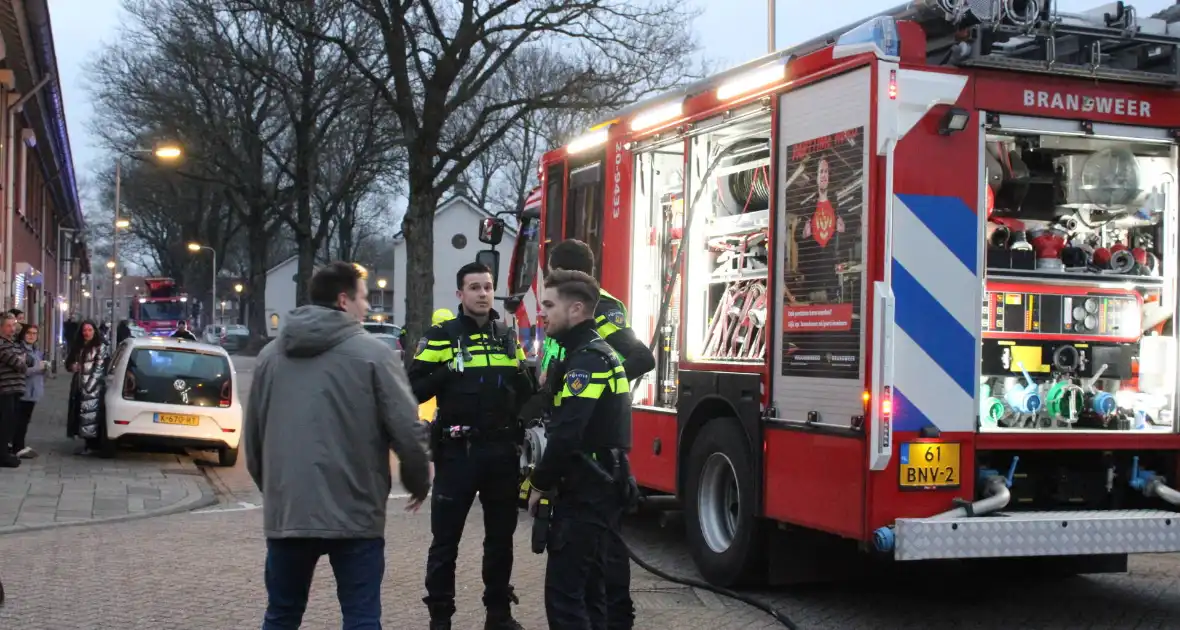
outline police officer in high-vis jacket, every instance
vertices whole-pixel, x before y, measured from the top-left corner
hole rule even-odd
[[[431,630],[449,630],[455,609],[455,570],[458,548],[468,513],[477,493],[482,507],[485,532],[483,575],[485,586],[483,602],[487,609],[486,630],[522,628],[513,618],[510,605],[517,601],[510,584],[513,561],[513,536],[516,528],[519,469],[518,445],[523,434],[518,418],[519,405],[534,391],[531,379],[521,366],[525,357],[511,330],[501,323],[492,307],[494,289],[492,271],[478,262],[463,266],[457,273],[457,295],[462,303],[457,317],[430,328],[419,342],[408,375],[419,402],[435,397],[438,404],[437,418],[431,425],[431,444],[436,468],[431,506],[432,543],[429,550],[425,583]]]
[[[642,341],[638,339],[629,325],[626,306],[621,301],[600,288],[599,301],[594,314],[595,325],[598,333],[614,350],[620,358],[629,380],[633,381],[655,368],[655,358],[650,348]],[[579,271],[593,276],[595,268],[594,252],[586,243],[575,239],[567,239],[552,246],[548,253],[548,271],[561,270]],[[560,350],[555,341],[546,335],[540,373],[544,378],[551,362],[560,358]]]
[[[630,445],[630,393],[628,379],[612,348],[598,335],[593,317],[600,290],[593,277],[578,271],[556,270],[547,275],[541,304],[546,317],[546,329],[564,352],[559,368],[551,373],[550,391],[556,392],[547,429],[548,443],[533,473],[528,509],[535,515],[542,496],[550,497],[552,508],[545,587],[545,605],[550,628],[577,630],[605,627],[607,610],[604,594],[604,564],[612,530],[625,506],[628,484],[624,461]]]
[[[633,330],[629,327],[626,307],[621,301],[600,288],[599,300],[594,312],[594,324],[597,332],[614,351],[622,364],[628,380],[633,381],[655,368],[655,358],[650,348],[637,338]],[[630,560],[621,536],[621,522],[613,524],[611,539],[607,547],[605,575],[608,616],[608,630],[630,630],[634,624],[634,606],[630,592]],[[587,244],[575,239],[567,239],[552,246],[549,251],[549,271],[560,270],[580,271],[592,276],[595,268],[593,252]],[[543,383],[548,379],[551,368],[557,365],[562,358],[562,349],[555,339],[548,335],[548,326],[541,366],[541,379]]]

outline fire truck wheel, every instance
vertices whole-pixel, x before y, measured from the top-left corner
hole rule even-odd
[[[761,522],[754,515],[754,477],[748,445],[737,420],[730,418],[717,418],[708,422],[693,443],[687,463],[685,502],[687,536],[695,562],[702,575],[712,584],[728,587],[757,583],[764,575],[764,536]]]

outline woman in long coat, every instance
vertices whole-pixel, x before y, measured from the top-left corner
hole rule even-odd
[[[66,362],[67,370],[74,375],[71,386],[69,414],[67,422],[67,437],[83,437],[85,444],[79,451],[79,455],[98,450],[101,433],[99,425],[101,418],[100,410],[104,379],[110,358],[107,344],[97,325],[92,320],[85,320],[79,327],[78,337],[73,344]]]

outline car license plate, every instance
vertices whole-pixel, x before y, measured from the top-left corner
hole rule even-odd
[[[960,486],[960,443],[901,443],[900,448],[899,482],[902,489],[956,488]]]
[[[192,415],[170,414],[161,413],[156,415],[156,423],[189,426],[198,426],[200,422],[199,416]]]

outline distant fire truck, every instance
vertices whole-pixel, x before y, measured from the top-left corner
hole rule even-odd
[[[636,334],[652,341],[659,367],[635,385],[632,463],[640,486],[683,507],[693,557],[703,575],[714,584],[807,579],[834,568],[832,551],[868,552],[899,561],[995,558],[1048,558],[1079,571],[1123,571],[1129,553],[1180,551],[1180,494],[1168,485],[1180,476],[1180,435],[1177,431],[1177,139],[1180,135],[1180,15],[1142,16],[1121,2],[1069,15],[1045,1],[920,0],[628,108],[542,159],[540,201],[522,214],[509,291],[517,297],[533,291],[547,246],[564,238],[579,238],[595,248],[602,287],[627,301]]]
[[[150,335],[171,335],[177,328],[180,321],[190,321],[190,307],[187,296],[181,292],[175,281],[171,278],[156,277],[143,280],[147,291],[131,303],[130,318]]]

